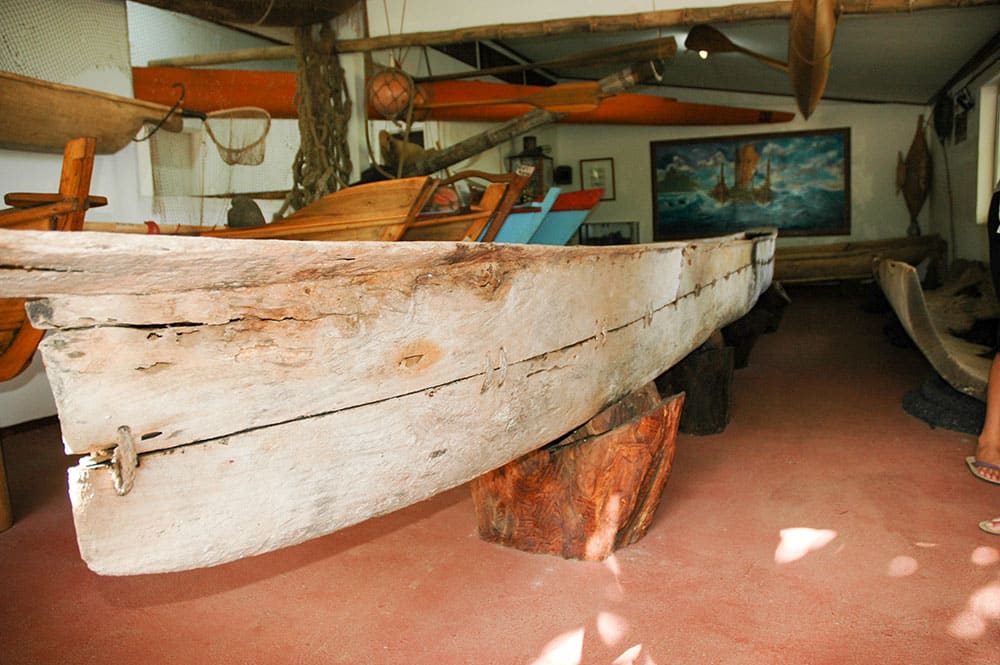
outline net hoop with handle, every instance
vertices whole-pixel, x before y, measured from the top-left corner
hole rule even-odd
[[[254,107],[236,107],[205,113],[204,127],[215,145],[222,160],[231,166],[235,164],[257,166],[264,161],[266,149],[266,141],[271,125],[271,116],[265,109]]]

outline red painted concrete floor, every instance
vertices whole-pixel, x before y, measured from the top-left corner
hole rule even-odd
[[[648,536],[602,563],[585,563],[505,549],[478,540],[468,488],[460,487],[419,505],[289,549],[211,569],[155,576],[105,579],[88,572],[75,549],[58,429],[52,422],[4,431],[3,441],[17,522],[0,537],[0,663],[212,663],[585,664],[768,663],[1000,663],[1000,539],[977,530],[977,521],[1000,513],[1000,488],[972,478],[962,460],[974,448],[971,435],[931,428],[902,411],[900,397],[923,380],[928,368],[917,351],[891,346],[882,334],[883,316],[860,311],[857,296],[845,297],[835,288],[796,289],[778,333],[763,337],[735,379],[732,422],[723,434],[704,437],[680,435],[674,470]]]

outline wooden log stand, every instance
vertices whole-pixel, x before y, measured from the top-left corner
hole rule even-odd
[[[685,406],[679,420],[678,428],[683,434],[706,435],[721,433],[728,425],[731,415],[731,398],[734,363],[734,347],[722,345],[714,346],[707,345],[694,351],[656,379],[656,386],[664,394],[685,393]]]
[[[567,558],[601,561],[616,550],[641,539],[648,529],[671,470],[678,421],[685,396],[679,394],[662,400],[653,382],[613,405],[564,438],[478,478],[470,483],[481,539],[533,553],[555,554]]]
[[[763,334],[775,332],[783,316],[784,310],[791,301],[781,284],[775,281],[761,296],[758,301],[748,313],[722,330],[725,344],[734,348],[734,369],[741,369],[748,366],[750,353],[758,338]]]

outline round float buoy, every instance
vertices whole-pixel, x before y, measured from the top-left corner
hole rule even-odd
[[[395,120],[404,117],[412,100],[422,101],[420,93],[412,78],[400,69],[395,68],[383,69],[373,76],[369,81],[367,93],[370,106],[386,119]]]

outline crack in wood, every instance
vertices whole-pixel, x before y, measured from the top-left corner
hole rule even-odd
[[[139,453],[139,457],[157,454],[169,454],[193,446],[214,443],[227,443],[230,438],[248,433],[345,412],[423,393],[431,398],[441,388],[471,380],[480,380],[490,369],[480,372],[456,378],[440,384],[425,387],[379,399],[335,409],[292,417],[231,432],[192,441],[165,448]],[[703,291],[714,287],[721,282],[759,266],[773,263],[773,260],[760,261],[752,260],[739,268],[730,271],[683,294],[677,295],[670,301],[655,307],[650,306],[638,316],[622,324],[596,332],[592,335],[556,349],[550,349],[530,357],[508,363],[509,366],[540,361],[550,354],[567,351],[596,341],[600,336],[616,333],[635,325],[647,325],[652,316],[670,307],[676,308],[680,301],[698,295]],[[236,317],[224,323],[210,323],[180,322],[165,324],[96,326],[101,327],[118,327],[155,330],[180,327],[224,326],[243,321],[261,321],[278,322],[301,319],[293,316],[272,318],[264,317]],[[84,463],[91,467],[107,467],[110,463],[99,458],[88,457]],[[539,373],[558,370],[564,365],[538,369],[526,375],[530,377]],[[347,316],[343,314],[323,314],[319,319],[331,316]],[[403,362],[410,361],[414,356],[405,356]],[[152,368],[161,363],[153,363]]]

